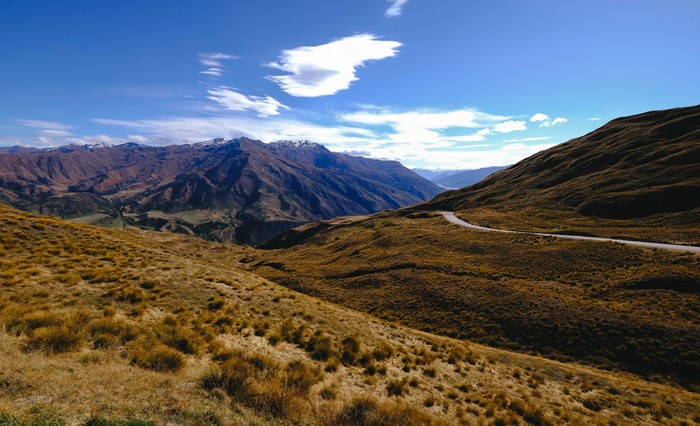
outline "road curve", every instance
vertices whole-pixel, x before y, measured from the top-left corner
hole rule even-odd
[[[448,221],[454,224],[468,228],[483,231],[509,233],[525,234],[541,236],[561,238],[565,239],[604,242],[612,242],[641,247],[662,249],[685,252],[700,253],[700,247],[678,245],[626,240],[592,237],[569,235],[565,235],[519,231],[503,230],[473,225],[456,217],[453,212],[446,211],[441,213]]]

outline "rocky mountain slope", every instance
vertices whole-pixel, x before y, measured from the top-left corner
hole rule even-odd
[[[438,187],[395,162],[374,160],[333,153],[320,145],[307,142],[281,142],[268,144],[244,138],[229,141],[217,140],[206,143],[160,147],[143,146],[131,143],[112,147],[73,147],[0,155],[0,200],[24,210],[71,219],[81,222],[119,227],[134,227],[185,233],[212,240],[253,244],[261,243],[288,229],[306,223],[338,216],[365,214],[402,207],[429,199],[441,192]]]

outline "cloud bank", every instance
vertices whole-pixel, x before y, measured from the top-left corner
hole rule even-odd
[[[276,83],[288,94],[299,97],[314,97],[330,95],[349,88],[350,84],[358,79],[356,75],[357,68],[372,60],[379,60],[396,55],[397,48],[401,46],[400,42],[378,40],[376,36],[369,34],[361,34],[356,36],[346,37],[320,46],[304,46],[289,50],[284,50],[277,61],[265,65],[286,72],[290,75],[269,75],[265,77]]]

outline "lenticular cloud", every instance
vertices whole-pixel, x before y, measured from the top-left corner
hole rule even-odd
[[[289,73],[289,75],[267,76],[266,78],[278,84],[284,91],[293,96],[302,97],[316,97],[334,94],[349,87],[352,82],[358,80],[355,74],[357,67],[363,66],[367,61],[384,59],[395,55],[401,42],[377,40],[376,36],[369,34],[362,34],[341,39],[320,46],[304,46],[282,52],[278,61],[266,65]]]

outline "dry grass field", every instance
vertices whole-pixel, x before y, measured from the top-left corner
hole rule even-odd
[[[23,213],[0,205],[0,286],[0,425],[260,425],[265,424],[294,425],[531,424],[535,425],[578,424],[692,424],[700,421],[698,395],[670,383],[653,383],[628,373],[604,371],[575,363],[562,363],[407,328],[298,293],[244,270],[235,259],[248,260],[258,252],[249,248],[217,244],[175,234],[96,228]]]
[[[493,346],[535,353],[567,361],[582,361],[610,369],[623,369],[662,381],[669,380],[697,390],[700,379],[700,257],[694,254],[636,248],[619,244],[561,240],[555,238],[474,231],[450,224],[439,214],[398,212],[320,223],[291,233],[269,244],[283,249],[252,252],[248,258],[251,270],[296,290],[429,332],[475,341]]]

